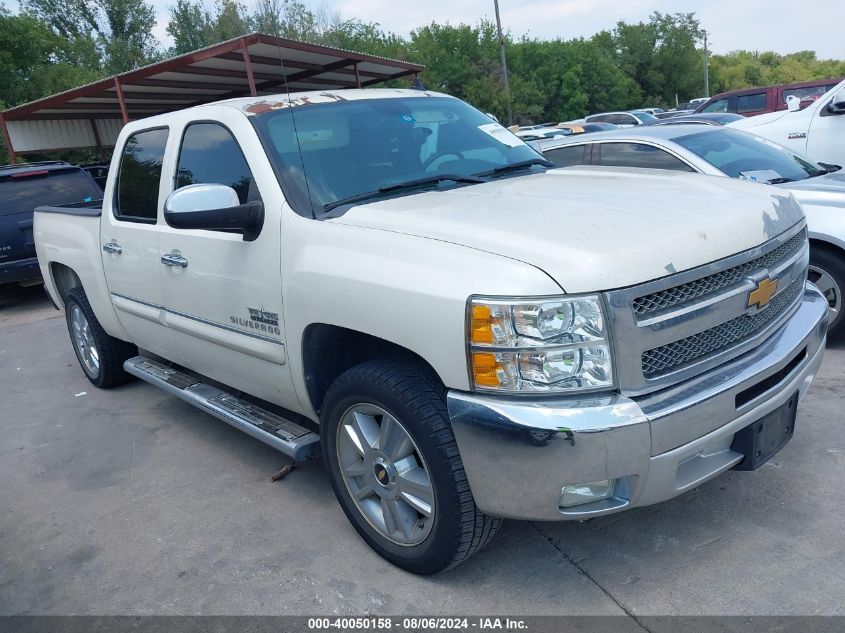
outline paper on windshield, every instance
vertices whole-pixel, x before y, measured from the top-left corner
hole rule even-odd
[[[740,176],[745,179],[757,182],[767,182],[771,180],[781,178],[781,174],[771,169],[765,170],[756,170],[740,172]]]
[[[501,143],[510,147],[514,147],[524,145],[524,142],[498,123],[491,123],[478,126],[478,129],[486,133]]]

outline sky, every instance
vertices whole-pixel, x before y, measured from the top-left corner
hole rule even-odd
[[[845,0],[676,0],[499,0],[503,27],[516,36],[524,34],[541,38],[561,38],[588,37],[601,30],[613,28],[617,21],[636,22],[647,20],[650,12],[695,12],[710,36],[710,49],[716,53],[725,53],[738,49],[765,51],[770,50],[783,54],[803,50],[815,50],[819,58],[845,59],[845,40],[842,36],[842,27],[845,23]],[[339,11],[343,18],[357,18],[366,22],[377,22],[385,29],[405,36],[414,28],[435,21],[442,23],[474,23],[482,17],[494,19],[493,0],[424,0],[413,2],[390,0],[302,0],[312,11],[323,7],[331,11]],[[171,42],[165,31],[169,8],[176,0],[151,0],[158,13],[158,23],[153,33],[165,46]],[[0,0],[13,10],[17,9],[17,0]],[[248,7],[253,0],[242,0]]]

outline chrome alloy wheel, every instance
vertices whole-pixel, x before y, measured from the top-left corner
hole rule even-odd
[[[828,314],[828,322],[833,323],[837,317],[842,307],[842,292],[834,277],[823,269],[810,265],[808,271],[808,279],[820,290],[827,300],[829,305]]]
[[[83,365],[83,369],[92,377],[96,377],[99,373],[100,366],[99,355],[90,326],[80,307],[74,303],[71,307],[70,321],[71,321],[73,344]]]
[[[336,447],[338,463],[345,485],[357,508],[377,532],[394,543],[404,546],[412,546],[423,542],[431,531],[435,509],[434,491],[429,472],[418,448],[412,438],[398,420],[376,405],[360,403],[350,407],[341,417],[337,434]]]

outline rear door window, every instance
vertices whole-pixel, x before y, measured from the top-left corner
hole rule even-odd
[[[758,93],[743,95],[738,95],[736,103],[736,112],[739,114],[754,112],[758,112],[766,109],[766,92]]]
[[[102,191],[79,169],[32,171],[31,175],[21,172],[15,177],[10,176],[0,179],[0,216],[29,212],[33,211],[35,207],[44,205],[59,206],[68,204],[92,202],[102,198]]]
[[[136,133],[129,137],[124,147],[119,169],[114,208],[114,216],[121,220],[154,224],[157,219],[161,173],[168,133],[165,127]]]
[[[663,150],[649,145],[634,143],[602,143],[597,145],[598,153],[598,160],[594,160],[594,164],[609,166],[648,168],[691,172],[693,169],[677,158]]]
[[[252,173],[238,144],[228,129],[218,123],[202,122],[189,125],[185,131],[179,156],[175,187],[179,188],[192,184],[220,184],[228,186],[236,191],[241,205],[256,197]]]
[[[589,163],[589,144],[566,146],[548,150],[543,152],[544,157],[552,162],[557,167],[563,167],[579,165],[584,165]]]

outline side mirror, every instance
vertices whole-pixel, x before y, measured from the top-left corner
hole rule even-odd
[[[831,101],[827,107],[828,111],[834,114],[841,114],[845,113],[845,86],[836,91]]]
[[[244,241],[251,241],[257,238],[263,224],[263,204],[258,201],[241,204],[235,190],[228,186],[217,184],[192,184],[180,188],[171,193],[165,202],[164,213],[165,220],[170,227],[182,229],[198,229],[242,232]]]
[[[801,109],[801,101],[796,95],[791,95],[786,98],[787,111],[791,112],[795,112]]]

